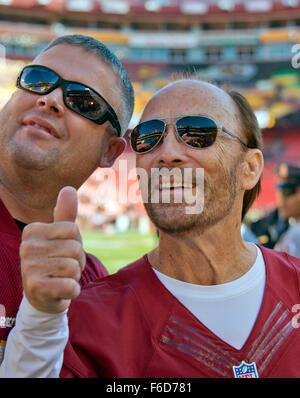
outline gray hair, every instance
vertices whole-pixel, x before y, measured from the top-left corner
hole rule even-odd
[[[121,94],[121,133],[123,136],[126,132],[132,116],[134,107],[134,93],[132,85],[126,72],[118,58],[101,42],[93,37],[77,34],[73,34],[67,35],[60,36],[54,39],[43,49],[41,53],[45,52],[51,48],[60,44],[68,44],[81,47],[86,51],[94,54],[110,65],[115,73],[119,78],[119,87]]]

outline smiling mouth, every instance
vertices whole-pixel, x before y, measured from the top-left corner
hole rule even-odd
[[[29,123],[31,124],[27,124],[24,126],[29,126],[34,127],[38,129],[42,130],[51,135],[52,135],[49,129],[44,126],[42,126],[36,123]]]
[[[59,138],[58,134],[56,132],[53,128],[49,127],[46,125],[38,122],[34,120],[29,120],[31,121],[26,121],[21,124],[25,127],[30,127],[37,131],[47,133],[47,134],[56,138]]]
[[[168,182],[166,183],[160,183],[158,186],[158,188],[161,192],[161,190],[167,190],[184,189],[191,189],[196,187],[196,184],[194,183],[185,183],[183,184],[182,182],[178,183],[172,183]]]

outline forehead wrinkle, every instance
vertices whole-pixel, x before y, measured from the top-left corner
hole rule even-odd
[[[191,108],[191,104],[195,104],[194,110],[198,106],[203,107],[205,113],[218,118],[218,122],[222,124],[222,120],[224,116],[232,120],[232,119],[240,125],[240,119],[238,114],[236,105],[230,95],[222,89],[209,83],[196,80],[181,80],[169,84],[156,92],[150,100],[145,108],[144,113],[151,112],[151,109],[156,105],[158,101],[164,101],[164,105],[159,108],[164,111],[164,116],[171,116],[172,112],[172,106],[180,107],[181,109],[180,114],[188,114]],[[214,110],[207,111],[208,107]],[[219,106],[216,108],[216,103]],[[181,107],[183,103],[185,106]],[[157,112],[155,114],[157,117]]]

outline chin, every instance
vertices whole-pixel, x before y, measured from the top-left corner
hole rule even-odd
[[[48,151],[48,153],[42,150],[33,149],[26,146],[16,145],[12,153],[12,158],[15,164],[18,166],[28,170],[44,170],[48,169],[50,170],[57,166],[58,162],[57,150]]]
[[[146,211],[153,224],[160,230],[164,232],[170,234],[187,233],[200,234],[198,233],[204,229],[201,226],[201,215],[190,214],[186,214],[186,206],[182,204],[145,204]]]

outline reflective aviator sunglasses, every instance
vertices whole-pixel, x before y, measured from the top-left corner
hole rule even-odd
[[[176,133],[180,141],[192,148],[202,149],[211,146],[216,140],[218,131],[222,131],[239,140],[242,145],[248,148],[248,145],[243,142],[237,135],[231,132],[223,126],[217,125],[216,122],[209,117],[205,116],[175,116],[173,117],[168,117],[148,120],[137,125],[132,131],[130,137],[130,143],[133,151],[140,154],[149,152],[158,146],[158,144],[162,141],[165,134],[167,125],[175,125],[176,129]],[[175,119],[178,118],[177,122],[167,123],[162,119]]]
[[[104,124],[108,120],[117,131],[119,136],[121,135],[121,130],[118,118],[115,112],[111,106],[100,94],[90,87],[80,82],[65,80],[54,71],[47,67],[39,65],[31,65],[24,67],[17,79],[17,87],[38,95],[44,95],[49,93],[60,86],[63,90],[63,100],[66,107],[78,114],[100,125]]]

